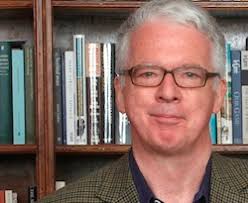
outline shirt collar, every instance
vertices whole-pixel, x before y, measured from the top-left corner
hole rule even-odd
[[[129,163],[130,169],[134,183],[138,192],[139,200],[142,203],[150,203],[151,199],[155,198],[153,193],[152,192],[140,170],[133,155],[132,148],[129,152]],[[211,159],[209,159],[204,176],[198,192],[195,195],[193,203],[198,203],[202,202],[203,198],[205,203],[209,203],[210,186],[211,168]]]
[[[147,184],[144,178],[144,177],[139,169],[139,168],[135,160],[131,149],[129,152],[129,164],[133,180],[137,190],[139,198],[139,201],[142,203],[150,203],[150,198],[151,200],[154,196],[151,190]]]

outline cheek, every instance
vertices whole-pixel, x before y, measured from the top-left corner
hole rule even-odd
[[[184,105],[187,112],[186,111],[186,115],[189,115],[189,119],[191,120],[191,125],[201,124],[198,122],[206,123],[204,124],[208,123],[208,121],[212,112],[213,112],[214,100],[213,94],[208,91],[203,91],[205,90],[201,91],[200,90],[199,94],[190,94],[190,92],[187,96],[188,99],[185,99]]]
[[[144,88],[135,87],[135,88],[129,86],[129,87],[127,86],[126,92],[128,93],[126,94],[125,95],[125,107],[127,111],[139,111],[143,110],[143,111],[149,106],[152,101],[154,97],[153,93],[146,90],[144,90]]]

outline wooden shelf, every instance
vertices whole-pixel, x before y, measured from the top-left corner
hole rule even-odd
[[[78,8],[93,9],[119,9],[117,10],[124,9],[128,9],[126,10],[132,9],[130,10],[135,9],[139,7],[144,3],[147,1],[130,1],[109,1],[105,0],[101,1],[95,1],[75,0],[53,0],[51,4],[55,7]],[[204,8],[212,10],[228,10],[233,9],[244,10],[248,10],[248,1],[195,1],[195,5],[196,4]]]
[[[53,0],[52,3],[53,6],[56,7],[76,8],[93,9],[98,9],[96,10],[103,9],[116,9],[120,10],[121,9],[125,9],[129,10],[130,9],[132,10],[141,6],[145,1],[105,1],[107,0],[99,1],[85,1],[75,0],[69,1],[57,0]]]
[[[7,1],[0,1],[0,9],[8,9],[12,8],[10,9],[17,8],[15,9],[20,8],[32,8],[32,0],[9,0]]]
[[[58,155],[63,154],[82,154],[103,155],[112,155],[123,154],[127,152],[130,147],[130,145],[73,145],[75,146],[67,145],[59,145],[57,146],[56,147],[56,152]],[[248,145],[214,145],[213,147],[213,151],[216,152],[223,154],[247,154],[248,152]]]
[[[216,152],[223,154],[247,154],[248,152],[248,146],[247,144],[243,144],[241,145],[213,145],[213,151]]]
[[[84,154],[101,155],[105,155],[109,154],[110,155],[114,155],[123,154],[127,152],[130,147],[130,145],[73,145],[75,146],[67,145],[58,145],[60,146],[56,146],[56,153],[59,154]]]
[[[28,145],[28,144],[24,145],[0,145],[0,154],[36,154],[37,148],[37,146],[33,144]]]

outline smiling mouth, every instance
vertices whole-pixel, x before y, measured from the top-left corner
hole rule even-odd
[[[154,114],[152,115],[151,115],[154,120],[155,118],[155,121],[161,124],[168,125],[176,125],[180,123],[183,119],[181,116],[174,115],[164,114]]]

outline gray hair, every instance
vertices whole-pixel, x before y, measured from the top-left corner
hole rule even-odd
[[[134,12],[120,27],[118,33],[118,39],[116,57],[116,72],[118,75],[125,66],[127,59],[129,50],[130,34],[131,32],[144,23],[158,17],[163,17],[172,21],[178,23],[185,25],[192,25],[201,32],[206,35],[213,44],[212,57],[212,63],[215,70],[220,73],[221,77],[224,77],[225,73],[225,38],[215,20],[214,17],[210,16],[207,11],[197,6],[189,0],[154,0],[147,3]]]

